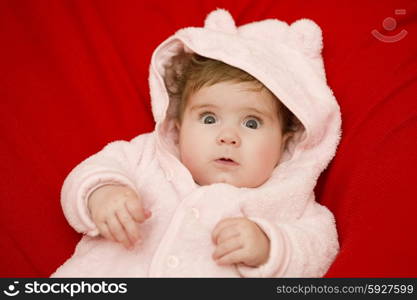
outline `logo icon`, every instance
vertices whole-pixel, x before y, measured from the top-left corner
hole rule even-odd
[[[394,43],[399,41],[403,39],[408,33],[407,31],[403,29],[397,34],[392,36],[388,35],[388,36],[381,33],[377,30],[375,29],[371,31],[371,33],[375,38],[383,42],[388,43]],[[397,23],[395,19],[391,17],[388,17],[383,20],[382,24],[384,29],[388,31],[392,31],[396,29],[397,25]],[[404,15],[406,14],[406,10],[404,9],[396,9],[395,12],[396,15]]]
[[[16,290],[16,285],[20,282],[18,281],[14,281],[14,283],[9,285],[7,290],[2,291],[8,296],[15,296],[19,294],[21,292],[18,290]]]

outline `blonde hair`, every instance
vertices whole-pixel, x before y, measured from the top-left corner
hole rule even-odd
[[[294,116],[288,109],[273,93],[258,80],[254,77],[246,72],[240,69],[224,63],[218,60],[208,58],[195,54],[186,54],[182,53],[174,57],[171,63],[172,68],[168,71],[171,75],[171,84],[166,83],[167,88],[170,96],[177,97],[178,101],[176,109],[176,117],[181,124],[183,115],[189,96],[201,89],[201,88],[211,86],[218,83],[230,81],[238,83],[248,82],[253,84],[253,89],[257,91],[261,91],[265,89],[277,99],[277,112],[281,122],[283,133],[294,131],[292,128]]]

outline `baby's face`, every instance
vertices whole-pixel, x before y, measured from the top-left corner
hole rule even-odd
[[[239,187],[258,187],[267,180],[278,163],[283,150],[285,141],[281,130],[281,126],[277,111],[278,107],[277,100],[265,89],[258,91],[254,90],[251,83],[222,82],[211,86],[202,88],[190,96],[184,111],[182,123],[178,125],[179,129],[179,142],[180,158],[183,164],[188,168],[196,182],[200,185],[207,185],[215,183],[226,183]]]

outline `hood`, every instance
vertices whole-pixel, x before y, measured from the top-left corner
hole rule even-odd
[[[179,30],[157,47],[153,54],[150,69],[150,84],[153,116],[156,122],[156,133],[163,147],[175,155],[175,130],[172,120],[172,110],[176,99],[170,99],[165,84],[168,66],[172,57],[182,51],[192,53],[218,60],[247,72],[264,84],[298,119],[302,124],[288,144],[281,162],[276,169],[280,169],[282,173],[292,173],[301,168],[306,176],[314,179],[313,188],[317,178],[333,157],[340,138],[341,119],[339,107],[333,94],[327,83],[321,54],[322,48],[322,32],[317,24],[307,19],[302,19],[290,24],[274,19],[269,19],[240,26],[236,26],[230,13],[222,9],[218,9],[208,14],[203,27],[190,27]]]

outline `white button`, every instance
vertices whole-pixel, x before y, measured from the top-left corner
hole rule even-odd
[[[200,215],[199,212],[200,211],[196,208],[192,208],[191,210],[193,215],[195,218],[196,219],[198,219]]]
[[[167,265],[172,268],[173,268],[177,267],[179,263],[179,259],[175,256],[169,256],[167,259]]]

